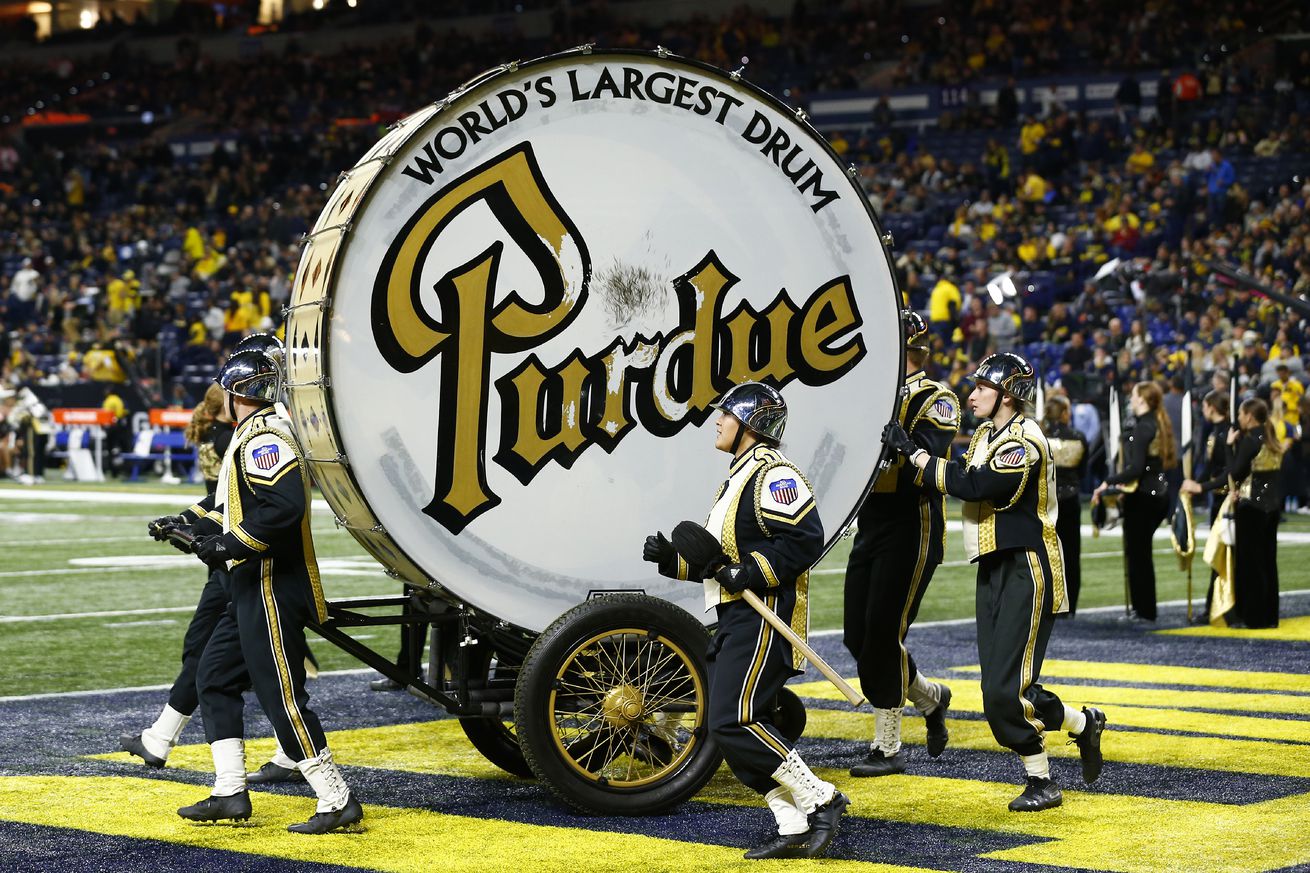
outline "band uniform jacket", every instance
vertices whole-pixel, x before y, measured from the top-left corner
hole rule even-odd
[[[1281,507],[1279,481],[1282,459],[1281,454],[1267,444],[1267,438],[1262,428],[1243,432],[1235,448],[1231,472],[1232,479],[1236,484],[1238,501],[1265,512],[1278,512]]]
[[[803,640],[808,634],[808,570],[821,558],[825,538],[811,486],[797,467],[776,449],[758,443],[732,460],[727,480],[720,486],[705,526],[719,539],[728,558],[745,566],[752,577],[751,587],[762,580],[767,595],[778,596],[776,612],[785,617],[790,611],[792,628]],[[704,580],[706,610],[742,599],[740,594],[729,593],[713,579]],[[688,566],[681,556],[659,567],[661,574],[686,581],[690,578]],[[793,651],[793,666],[800,669],[801,656]]]
[[[301,451],[290,422],[274,407],[268,407],[253,413],[237,426],[220,469],[216,491],[184,512],[182,517],[196,525],[197,533],[222,533],[224,544],[232,558],[227,564],[231,573],[246,572],[242,567],[255,568],[267,581],[276,576],[294,576],[306,583],[319,621],[326,620],[326,609],[310,527],[308,479]]]
[[[934,565],[943,561],[945,544],[945,495],[924,484],[923,473],[897,452],[894,462],[880,473],[859,513],[859,522],[863,528],[888,519],[903,521],[926,510],[929,518],[926,562]],[[960,405],[957,397],[949,387],[926,377],[922,370],[906,377],[898,405],[897,419],[916,444],[933,456],[946,458],[960,425]]]
[[[1055,526],[1058,515],[1055,468],[1047,439],[1037,423],[1020,413],[999,429],[989,420],[983,421],[973,435],[962,464],[931,457],[923,471],[925,480],[940,492],[965,500],[963,513],[966,553],[974,563],[985,555],[1010,550],[1028,550],[1045,556],[1050,569],[1053,589],[1052,611],[1058,613],[1068,611],[1062,552]]]
[[[1121,470],[1107,477],[1105,481],[1125,493],[1138,493],[1153,496],[1165,496],[1168,490],[1162,457],[1162,438],[1153,414],[1137,417],[1135,424],[1127,430],[1122,439]]]
[[[1057,500],[1077,499],[1079,495],[1080,483],[1086,468],[1088,452],[1086,437],[1070,424],[1058,423],[1049,428],[1047,432],[1048,442],[1055,468]]]
[[[1228,486],[1228,474],[1231,461],[1231,450],[1227,443],[1228,436],[1232,426],[1229,421],[1225,420],[1213,426],[1207,439],[1205,472],[1206,478],[1198,483],[1204,492],[1213,491],[1220,495],[1226,494]]]

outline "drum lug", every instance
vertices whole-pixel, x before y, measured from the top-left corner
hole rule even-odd
[[[848,167],[847,173],[850,178],[855,178],[859,175],[859,170],[856,165],[852,164]]]
[[[289,389],[293,388],[314,387],[329,388],[331,383],[329,376],[323,375],[316,379],[304,382],[287,382],[285,386]],[[340,457],[344,460],[344,456]]]
[[[516,59],[508,62],[504,66],[505,71],[513,73],[518,71],[520,61]]]
[[[350,465],[345,454],[339,453],[333,458],[319,458],[307,455],[306,460],[311,463],[330,464],[339,464],[345,466]],[[340,526],[344,526],[344,522],[338,520]]]
[[[804,122],[808,120],[808,115],[803,108],[797,108],[795,111],[795,116],[799,121]]]
[[[888,232],[884,232],[882,236],[882,241],[884,245],[890,248],[894,246],[894,238],[892,233]]]
[[[732,81],[737,82],[741,81],[744,71],[744,67],[740,67],[730,73],[729,76]]]
[[[574,47],[571,51],[579,52],[584,55],[588,55],[592,54],[594,47],[594,43],[587,43]]]
[[[657,46],[655,50],[657,56],[661,59],[667,59],[672,53],[670,50],[662,46]]]

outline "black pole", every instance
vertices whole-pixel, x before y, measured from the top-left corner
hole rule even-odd
[[[1267,285],[1244,273],[1226,264],[1219,262],[1199,259],[1203,264],[1214,272],[1225,277],[1293,310],[1304,317],[1310,318],[1310,303],[1275,290]]]

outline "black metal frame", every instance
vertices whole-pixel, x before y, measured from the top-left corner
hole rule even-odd
[[[308,627],[333,644],[416,695],[458,717],[512,717],[514,679],[470,674],[481,660],[482,650],[475,657],[473,647],[486,646],[510,663],[520,663],[535,636],[464,606],[455,606],[423,588],[399,595],[328,600],[328,619],[323,623],[310,623]],[[365,627],[430,625],[430,651],[427,679],[402,669],[399,664],[346,634],[346,629]],[[369,614],[359,610],[380,607],[400,607],[399,613]]]

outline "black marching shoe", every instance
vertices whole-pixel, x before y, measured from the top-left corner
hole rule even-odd
[[[854,777],[875,777],[905,773],[909,757],[907,750],[903,747],[892,755],[887,757],[881,749],[873,749],[864,760],[850,769],[849,774]]]
[[[1022,794],[1010,802],[1009,809],[1016,812],[1035,812],[1060,806],[1062,802],[1062,793],[1053,780],[1029,776],[1027,780],[1027,784]]]
[[[924,716],[927,728],[927,751],[930,757],[935,758],[939,757],[948,743],[949,735],[945,720],[952,696],[950,688],[939,682],[940,694],[940,699],[937,707],[930,713]]]
[[[236,794],[227,796],[212,796],[192,805],[178,809],[178,815],[191,821],[208,822],[223,820],[246,821],[251,817],[252,809],[248,791],[244,790]]]
[[[364,813],[363,808],[351,793],[348,798],[347,803],[339,810],[323,813],[316,813],[305,823],[289,825],[287,830],[293,833],[317,835],[329,833],[334,830],[354,824],[362,820]]]
[[[768,842],[754,848],[744,854],[744,858],[751,860],[778,858],[796,858],[803,857],[803,853],[813,836],[812,832],[808,831],[799,834],[789,835],[776,835]]]
[[[141,758],[148,767],[163,768],[166,763],[165,759],[157,757],[146,750],[140,734],[136,735],[125,735],[120,738],[120,746],[122,750]]]
[[[1086,718],[1086,724],[1083,731],[1077,735],[1071,735],[1072,739],[1070,742],[1078,746],[1082,767],[1082,775],[1085,782],[1091,784],[1099,777],[1103,766],[1103,756],[1101,750],[1101,736],[1106,726],[1106,715],[1096,707],[1084,707],[1082,711]]]
[[[305,779],[304,775],[296,768],[285,768],[269,760],[257,770],[247,774],[247,783],[252,784],[295,783],[303,783]]]
[[[827,802],[808,815],[810,827],[810,840],[808,846],[801,850],[801,857],[814,858],[824,856],[839,827],[839,820],[851,802],[841,791],[834,789],[833,797]]]

